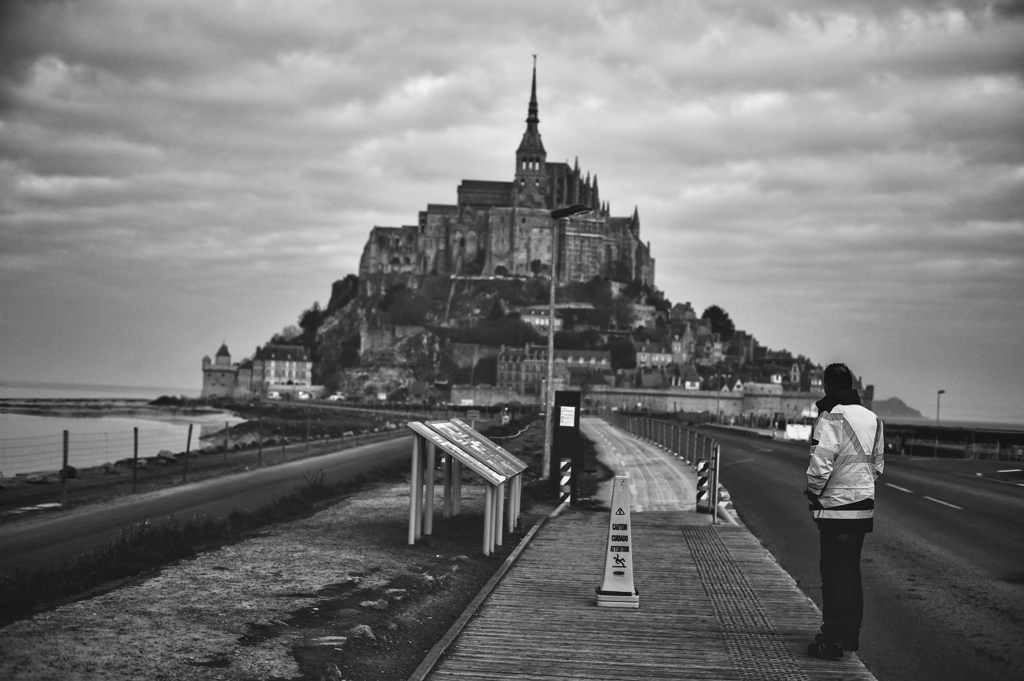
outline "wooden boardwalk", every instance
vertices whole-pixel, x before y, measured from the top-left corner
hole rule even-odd
[[[852,653],[837,661],[814,660],[805,654],[821,620],[815,607],[745,527],[708,523],[708,516],[682,511],[632,513],[635,586],[640,592],[640,609],[596,608],[595,589],[601,582],[609,515],[568,509],[564,514],[547,522],[432,672],[429,679],[531,679],[614,680],[645,679],[857,680],[874,678]]]

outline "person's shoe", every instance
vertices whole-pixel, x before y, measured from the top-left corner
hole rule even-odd
[[[851,640],[844,640],[841,642],[842,650],[850,652],[854,652],[859,650],[859,640],[856,639]],[[815,634],[815,642],[819,644],[827,644],[822,634]]]
[[[838,643],[816,642],[809,645],[807,651],[808,655],[815,658],[824,659],[838,659],[843,657],[843,646]]]

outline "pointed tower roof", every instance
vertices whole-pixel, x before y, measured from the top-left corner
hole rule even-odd
[[[527,127],[516,154],[523,154],[546,155],[538,128],[539,123],[537,98],[536,91],[536,55],[534,55],[534,61],[532,82],[530,103],[528,109]]]
[[[226,345],[226,342],[222,342],[222,345],[216,354],[217,357],[226,356],[230,356],[230,353]]]

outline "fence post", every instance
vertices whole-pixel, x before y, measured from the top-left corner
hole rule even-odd
[[[132,485],[132,494],[136,492],[137,475],[138,465],[138,427],[133,428],[134,436],[133,472]]]
[[[225,441],[224,446],[223,465],[226,469],[227,461],[227,456],[229,445],[229,424],[226,420],[225,425]]]
[[[263,447],[262,426],[262,416],[258,420],[258,467],[262,467],[262,451]]]
[[[305,454],[307,458],[309,456],[310,440],[310,436],[311,418],[307,416],[307,426],[305,442]]]
[[[69,473],[68,469],[69,457],[69,430],[63,430],[63,452],[62,485],[62,491],[61,508],[67,508],[67,480]]]
[[[193,424],[190,423],[188,429],[188,434],[184,462],[184,466],[182,482],[187,482],[187,478],[190,455],[190,451],[193,429]]]

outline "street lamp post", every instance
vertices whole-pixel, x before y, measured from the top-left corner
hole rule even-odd
[[[933,453],[935,458],[937,458],[938,429],[940,421],[940,409],[941,395],[945,393],[945,389],[937,390],[936,422],[936,427],[935,440],[934,451]]]
[[[721,385],[720,372],[720,368],[716,373],[717,394],[716,397],[716,416],[715,423],[719,425],[720,409]]]
[[[579,204],[551,210],[552,226],[550,279],[548,333],[547,362],[547,380],[545,388],[545,437],[541,472],[540,479],[544,480],[548,479],[551,462],[554,393],[553,386],[554,346],[554,323],[556,288],[557,240],[557,229],[559,220],[573,216],[588,213],[594,210],[589,206]]]

